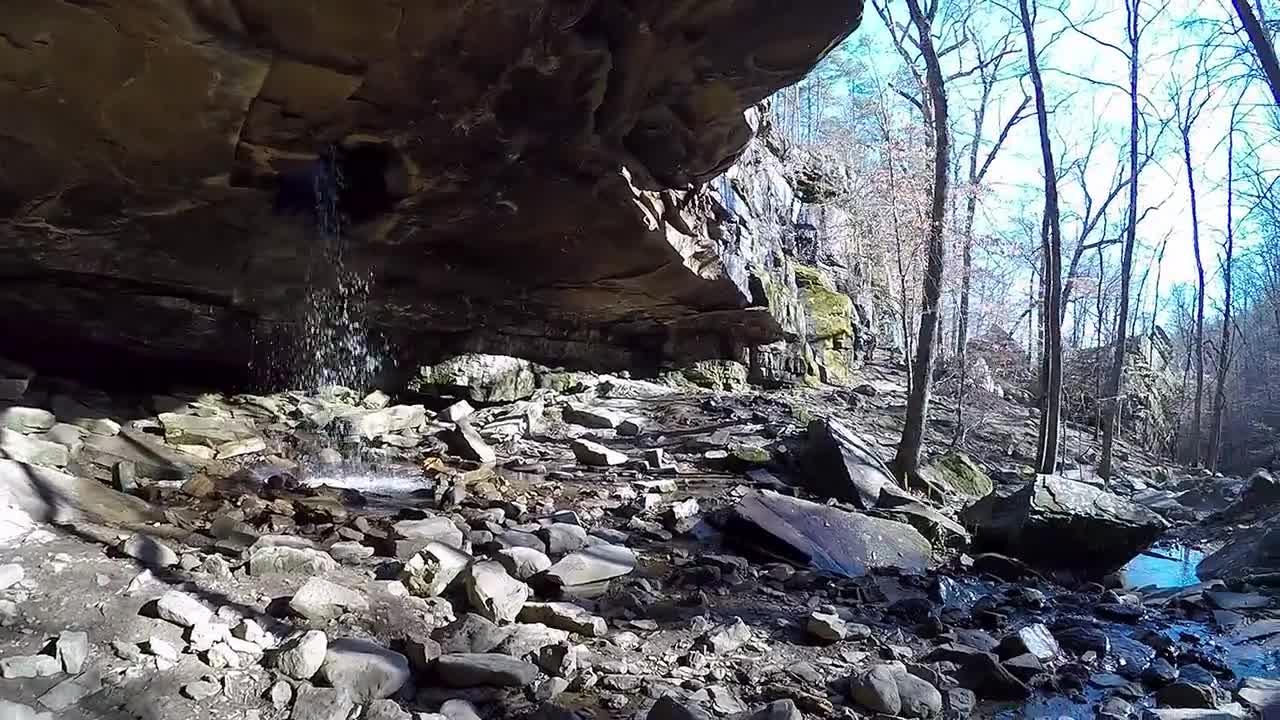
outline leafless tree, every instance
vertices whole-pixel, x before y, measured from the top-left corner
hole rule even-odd
[[[1233,5],[1247,36],[1277,106],[1280,106],[1280,64],[1271,38],[1251,4],[1249,0],[1232,0]]]

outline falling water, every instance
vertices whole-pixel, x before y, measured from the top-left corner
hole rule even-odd
[[[335,154],[331,151],[322,156],[313,175],[317,245],[308,265],[308,290],[301,329],[294,352],[291,386],[313,391],[326,386],[340,385],[360,391],[368,388],[382,365],[380,356],[371,350],[369,334],[365,322],[369,292],[369,277],[347,268],[344,262],[345,241],[339,205],[339,197],[346,184]]]

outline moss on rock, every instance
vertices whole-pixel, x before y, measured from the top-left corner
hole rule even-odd
[[[970,497],[984,497],[994,490],[993,480],[964,452],[950,452],[934,459],[919,470],[920,474],[927,482],[942,487],[951,492]]]

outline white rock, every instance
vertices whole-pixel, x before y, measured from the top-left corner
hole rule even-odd
[[[172,662],[177,662],[179,655],[179,650],[176,646],[164,639],[153,635],[148,642],[148,649],[150,653],[158,658]]]
[[[563,586],[585,585],[600,582],[629,574],[634,570],[636,563],[636,556],[629,548],[605,544],[599,544],[569,555],[556,563],[546,573],[548,577]]]
[[[234,668],[238,668],[242,665],[240,658],[236,651],[226,643],[218,643],[211,647],[207,653],[207,661],[210,667],[215,669]]]
[[[0,659],[0,676],[7,679],[48,677],[56,674],[61,671],[61,666],[55,657],[46,655],[36,655],[34,656],[17,656]]]
[[[348,692],[354,701],[365,705],[370,701],[389,697],[397,692],[410,678],[411,673],[408,660],[405,656],[368,641],[347,638],[336,640],[329,645],[323,664],[320,669],[320,675],[330,686]]]
[[[178,565],[180,558],[176,552],[160,541],[146,534],[136,533],[121,544],[120,551],[127,556],[137,560],[146,568],[166,568]]]
[[[8,428],[0,428],[0,456],[22,463],[55,467],[64,467],[70,462],[70,451],[66,446],[20,433]]]
[[[223,443],[217,446],[215,459],[222,460],[238,457],[249,454],[266,452],[267,447],[265,441],[259,437],[255,437]]]
[[[420,597],[435,597],[444,593],[473,561],[472,557],[444,543],[431,541],[423,550],[408,561],[401,576],[401,580],[409,592]]]
[[[591,637],[602,637],[607,633],[608,627],[604,618],[594,615],[583,608],[568,602],[531,602],[524,605],[518,616],[519,621],[529,623],[539,623],[550,627]]]
[[[416,540],[431,540],[446,544],[459,549],[463,543],[463,531],[448,517],[432,517],[419,520],[403,520],[396,523],[391,527],[397,537]]]
[[[364,611],[369,609],[368,601],[361,593],[319,578],[312,578],[297,591],[290,601],[289,606],[296,613],[314,622],[324,621],[336,617],[345,611]]]
[[[275,665],[278,670],[289,677],[300,680],[308,680],[316,674],[324,663],[328,646],[327,636],[322,631],[312,630],[292,639],[283,646],[275,659]]]
[[[55,645],[56,656],[65,672],[72,675],[80,674],[91,649],[87,633],[80,631],[62,631]]]
[[[484,561],[472,565],[467,576],[466,587],[471,606],[481,615],[495,622],[513,622],[530,595],[530,589],[528,585],[511,577],[499,563],[492,561]]]
[[[230,634],[230,628],[224,623],[213,621],[195,624],[189,632],[188,641],[193,650],[200,652],[205,652],[209,650],[216,644],[224,641]]]
[[[250,553],[248,564],[249,574],[256,577],[271,575],[322,575],[339,569],[338,563],[328,554],[314,549],[279,546],[260,547]]]
[[[628,456],[592,441],[577,439],[572,442],[572,449],[578,461],[585,465],[596,466],[615,466],[625,464]]]
[[[442,422],[456,423],[474,413],[475,411],[471,404],[465,400],[461,400],[440,411],[438,417]]]
[[[494,557],[512,577],[524,581],[552,567],[552,561],[546,554],[534,548],[524,547],[510,547],[498,551]]]
[[[6,590],[16,585],[23,580],[25,573],[22,566],[11,563],[9,564],[0,565],[0,591]]]
[[[0,428],[6,428],[22,434],[29,434],[46,431],[52,428],[56,422],[55,414],[43,409],[19,406],[8,407],[0,410]]]
[[[172,590],[163,594],[157,602],[157,613],[163,619],[181,626],[189,628],[199,624],[210,622],[214,613],[194,597],[186,593]]]
[[[374,555],[375,549],[354,541],[341,541],[330,546],[328,553],[337,561],[348,564],[358,564]]]

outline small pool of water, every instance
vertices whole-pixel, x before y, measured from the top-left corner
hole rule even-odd
[[[1201,582],[1196,574],[1196,569],[1205,556],[1203,552],[1184,545],[1171,544],[1152,548],[1148,553],[1137,556],[1121,570],[1121,576],[1125,587],[1133,589],[1152,586],[1162,589],[1173,589],[1185,587]]]

